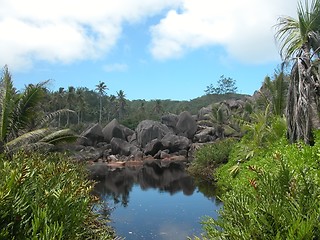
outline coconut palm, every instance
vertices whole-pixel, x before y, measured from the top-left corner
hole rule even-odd
[[[125,97],[126,97],[126,96],[123,90],[119,90],[121,91],[117,92],[117,97],[118,107],[119,119],[121,120],[123,117],[125,110],[126,105],[127,105]]]
[[[99,96],[99,124],[101,124],[102,116],[102,98],[108,89],[105,83],[100,81],[99,80],[99,84],[96,85],[96,89],[94,89],[98,92]]]
[[[39,109],[37,108],[44,96],[43,87],[46,82],[35,85],[29,84],[23,92],[19,93],[14,89],[9,71],[6,65],[3,70],[3,74],[0,83],[0,106],[1,110],[0,121],[0,145],[1,147],[0,152],[10,153],[22,149],[37,149],[41,147],[44,148],[49,149],[59,142],[66,140],[73,140],[76,138],[70,130],[65,130],[57,131],[54,129],[48,127],[44,127],[50,120],[62,112],[51,113],[40,120],[38,119],[39,113]],[[37,130],[33,127],[37,121]]]
[[[73,86],[69,86],[66,94],[67,106],[67,108],[71,110],[73,108],[74,108],[76,97],[75,92],[75,88]],[[68,111],[67,115],[67,119],[66,126],[69,126],[70,120],[70,115]]]
[[[288,91],[288,101],[286,113],[288,127],[287,131],[288,137],[291,142],[302,140],[306,143],[312,142],[312,128],[316,128],[320,126],[318,111],[319,109],[319,65],[320,29],[320,0],[311,0],[311,4],[306,0],[304,6],[300,1],[297,8],[298,20],[288,16],[279,18],[276,27],[277,31],[275,36],[280,44],[280,53],[284,62],[291,64],[292,68],[291,73],[291,78]]]

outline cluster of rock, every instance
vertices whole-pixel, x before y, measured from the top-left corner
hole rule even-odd
[[[99,161],[116,162],[120,160],[126,162],[130,160],[137,161],[148,159],[185,159],[190,157],[196,145],[214,141],[225,136],[227,126],[211,124],[208,124],[209,115],[212,110],[212,106],[200,110],[198,115],[191,115],[188,111],[182,112],[180,115],[170,114],[161,117],[161,122],[150,120],[144,120],[138,124],[134,131],[122,125],[115,119],[102,128],[98,123],[94,125],[82,133],[78,141],[77,154],[76,159]],[[243,108],[244,102],[230,101],[224,104],[229,104],[234,108],[239,109]],[[235,130],[228,133],[227,136],[238,135],[237,131]]]

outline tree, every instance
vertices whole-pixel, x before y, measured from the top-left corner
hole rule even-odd
[[[163,108],[162,103],[160,99],[157,99],[155,102],[155,104],[153,108],[154,114],[155,112],[158,116],[159,115],[163,113]]]
[[[276,27],[277,31],[275,36],[280,45],[280,53],[284,63],[292,65],[291,77],[289,85],[286,115],[288,127],[287,132],[288,137],[291,142],[302,140],[307,144],[311,143],[313,138],[311,129],[320,126],[319,111],[319,98],[320,94],[319,87],[320,82],[319,69],[320,31],[320,0],[311,0],[311,4],[306,0],[304,6],[300,1],[297,8],[298,20],[288,16],[279,18]]]
[[[3,74],[0,83],[0,107],[1,111],[0,116],[0,152],[11,153],[19,150],[48,149],[52,148],[56,144],[63,141],[73,140],[77,137],[68,129],[58,130],[43,126],[51,120],[51,119],[57,116],[60,112],[50,114],[40,119],[37,118],[42,115],[37,107],[41,102],[44,96],[43,88],[46,82],[35,85],[29,84],[23,92],[19,93],[14,89],[9,71],[6,65],[3,70]]]
[[[66,95],[67,104],[67,108],[71,110],[73,107],[75,103],[76,97],[75,92],[75,88],[73,86],[69,86]],[[70,114],[68,111],[67,115],[67,119],[66,126],[69,126],[70,118]]]
[[[236,81],[233,79],[229,77],[227,79],[223,74],[218,81],[218,85],[219,86],[215,87],[211,84],[209,85],[205,91],[206,94],[222,94],[235,93],[237,92]]]
[[[98,92],[99,96],[99,124],[101,124],[102,116],[102,98],[108,89],[105,83],[100,81],[99,80],[99,84],[96,85],[96,89],[94,89]]]
[[[271,108],[271,112],[275,115],[279,116],[283,115],[286,107],[286,100],[288,88],[288,79],[284,72],[282,71],[276,71],[272,80],[269,76],[265,77],[265,79],[262,87],[259,92],[261,94],[263,102],[263,107],[266,108],[268,104]]]
[[[121,91],[117,92],[117,99],[118,107],[119,119],[120,121],[123,117],[125,110],[125,106],[127,105],[125,97],[126,96],[123,90],[119,90]]]

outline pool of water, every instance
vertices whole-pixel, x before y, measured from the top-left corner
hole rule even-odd
[[[202,193],[196,185],[194,179],[187,174],[182,164],[170,164],[163,166],[157,162],[141,167],[132,168],[112,169],[106,171],[103,178],[95,187],[95,194],[99,195],[111,210],[110,214],[111,224],[116,230],[116,234],[129,240],[142,239],[185,239],[189,236],[200,235],[202,231],[200,222],[204,216],[217,217],[217,210],[221,207],[221,203],[207,193]]]

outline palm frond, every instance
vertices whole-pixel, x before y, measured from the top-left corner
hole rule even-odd
[[[12,114],[14,110],[14,101],[16,93],[11,78],[11,74],[10,74],[7,66],[5,66],[3,70],[3,74],[1,79],[1,83],[0,104],[1,109],[0,124],[0,139],[2,142],[6,142],[10,134],[10,131],[12,123],[13,123]]]
[[[74,114],[78,114],[74,111],[69,109],[61,109],[59,110],[58,110],[54,112],[47,114],[44,118],[43,117],[40,121],[39,125],[42,126],[43,126],[51,121],[55,118],[62,114],[72,113]]]
[[[56,131],[55,131],[42,138],[40,141],[56,145],[57,144],[65,142],[74,142],[77,138],[78,140],[78,136],[74,134],[72,130],[68,129],[64,129]]]
[[[27,145],[38,141],[51,132],[53,130],[51,130],[47,128],[41,128],[43,129],[39,129],[29,132],[28,132],[20,136],[5,144],[5,148],[9,150],[10,152],[12,149],[19,148],[23,148],[22,147]]]
[[[39,84],[35,85],[29,85],[25,90],[19,97],[17,101],[15,110],[13,115],[13,119],[14,123],[12,126],[12,131],[17,135],[18,131],[25,128],[35,116],[36,114],[36,107],[42,99],[44,95],[42,86],[44,85],[42,84]]]

